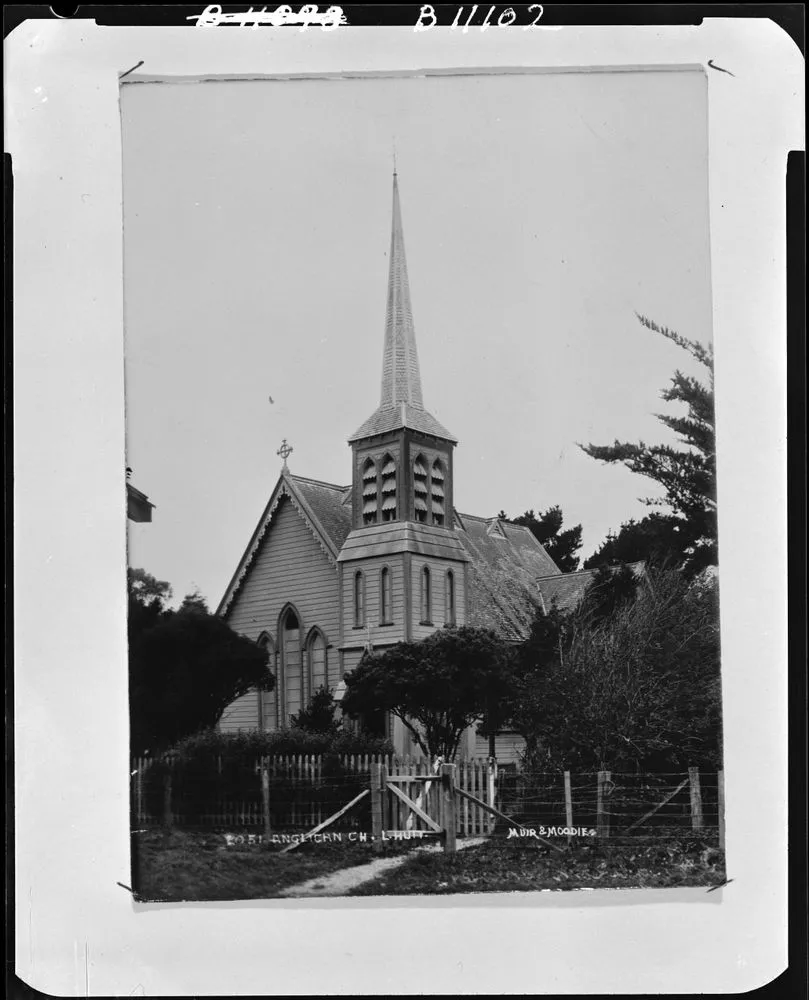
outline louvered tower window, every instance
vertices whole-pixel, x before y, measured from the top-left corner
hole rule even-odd
[[[396,519],[397,496],[396,467],[394,460],[390,455],[386,455],[383,461],[381,478],[382,482],[381,488],[382,500],[381,509],[382,521],[391,521]]]
[[[362,477],[363,493],[362,503],[363,519],[363,524],[368,525],[377,523],[378,513],[377,470],[374,461],[369,458],[364,465]]]
[[[431,477],[431,522],[436,525],[443,525],[445,522],[445,479],[443,465],[438,459],[432,464]]]
[[[428,521],[428,504],[429,500],[428,473],[424,458],[420,454],[415,461],[413,469],[414,493],[414,514],[415,520],[424,523]]]

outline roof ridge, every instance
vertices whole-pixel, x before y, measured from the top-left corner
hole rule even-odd
[[[320,480],[291,473],[288,473],[289,477],[294,480],[307,482],[343,492],[349,491],[352,486],[346,486],[330,483]]]
[[[582,569],[559,574],[544,575],[534,578],[538,581],[550,579],[557,579],[561,577],[568,577],[595,573],[596,569],[591,568],[589,569]]]

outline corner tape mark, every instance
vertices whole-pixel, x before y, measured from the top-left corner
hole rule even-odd
[[[729,884],[735,880],[733,879],[726,879],[725,881],[708,889],[707,892],[712,892],[725,886]]]
[[[130,888],[132,887],[127,886],[122,883],[118,882],[115,883],[129,892],[133,894],[133,890]]]
[[[119,76],[119,80],[122,79],[144,64],[144,60],[141,60],[134,66]]]

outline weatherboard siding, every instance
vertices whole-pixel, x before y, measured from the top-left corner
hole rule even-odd
[[[415,642],[430,635],[437,629],[447,624],[445,614],[445,577],[448,570],[453,570],[455,581],[455,625],[463,625],[466,621],[466,597],[464,564],[414,556],[412,560],[411,583],[412,637]],[[421,617],[422,611],[421,593],[422,581],[422,571],[425,566],[429,567],[431,574],[432,600],[432,625],[423,625]]]
[[[266,631],[277,646],[279,616],[287,604],[293,605],[300,618],[301,642],[305,642],[312,628],[318,626],[323,632],[330,647],[326,650],[328,684],[333,689],[339,681],[338,643],[339,638],[338,579],[336,567],[331,563],[310,529],[288,498],[282,498],[256,557],[226,616],[226,621],[237,632],[255,641]],[[258,724],[258,701],[256,692],[252,691],[232,703],[223,714],[219,727],[222,731],[256,728]]]
[[[345,610],[344,641],[347,646],[366,642],[370,631],[372,641],[375,646],[405,641],[405,592],[403,559],[400,554],[389,558],[367,559],[357,563],[347,562],[343,564],[343,606]],[[381,616],[381,571],[386,566],[391,574],[391,588],[392,606],[389,623],[382,624]],[[355,579],[357,571],[362,572],[365,590],[365,624],[361,627],[355,627],[354,596]]]
[[[220,720],[218,729],[223,732],[236,732],[240,730],[255,729],[258,724],[258,696],[255,690],[251,691],[232,702],[225,711]]]
[[[496,736],[496,757],[498,764],[514,764],[519,763],[520,757],[525,748],[525,740],[517,734],[507,733]],[[489,750],[489,742],[488,737],[474,735],[472,742],[472,756],[480,758],[488,758]]]

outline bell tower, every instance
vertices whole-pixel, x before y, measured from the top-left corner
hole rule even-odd
[[[364,649],[420,639],[446,624],[465,623],[468,558],[455,530],[453,500],[453,452],[458,440],[424,408],[403,234],[398,179],[394,171],[391,238],[380,400],[378,407],[348,440],[352,450],[352,528],[337,559],[341,574],[342,642],[345,670],[357,665]]]

